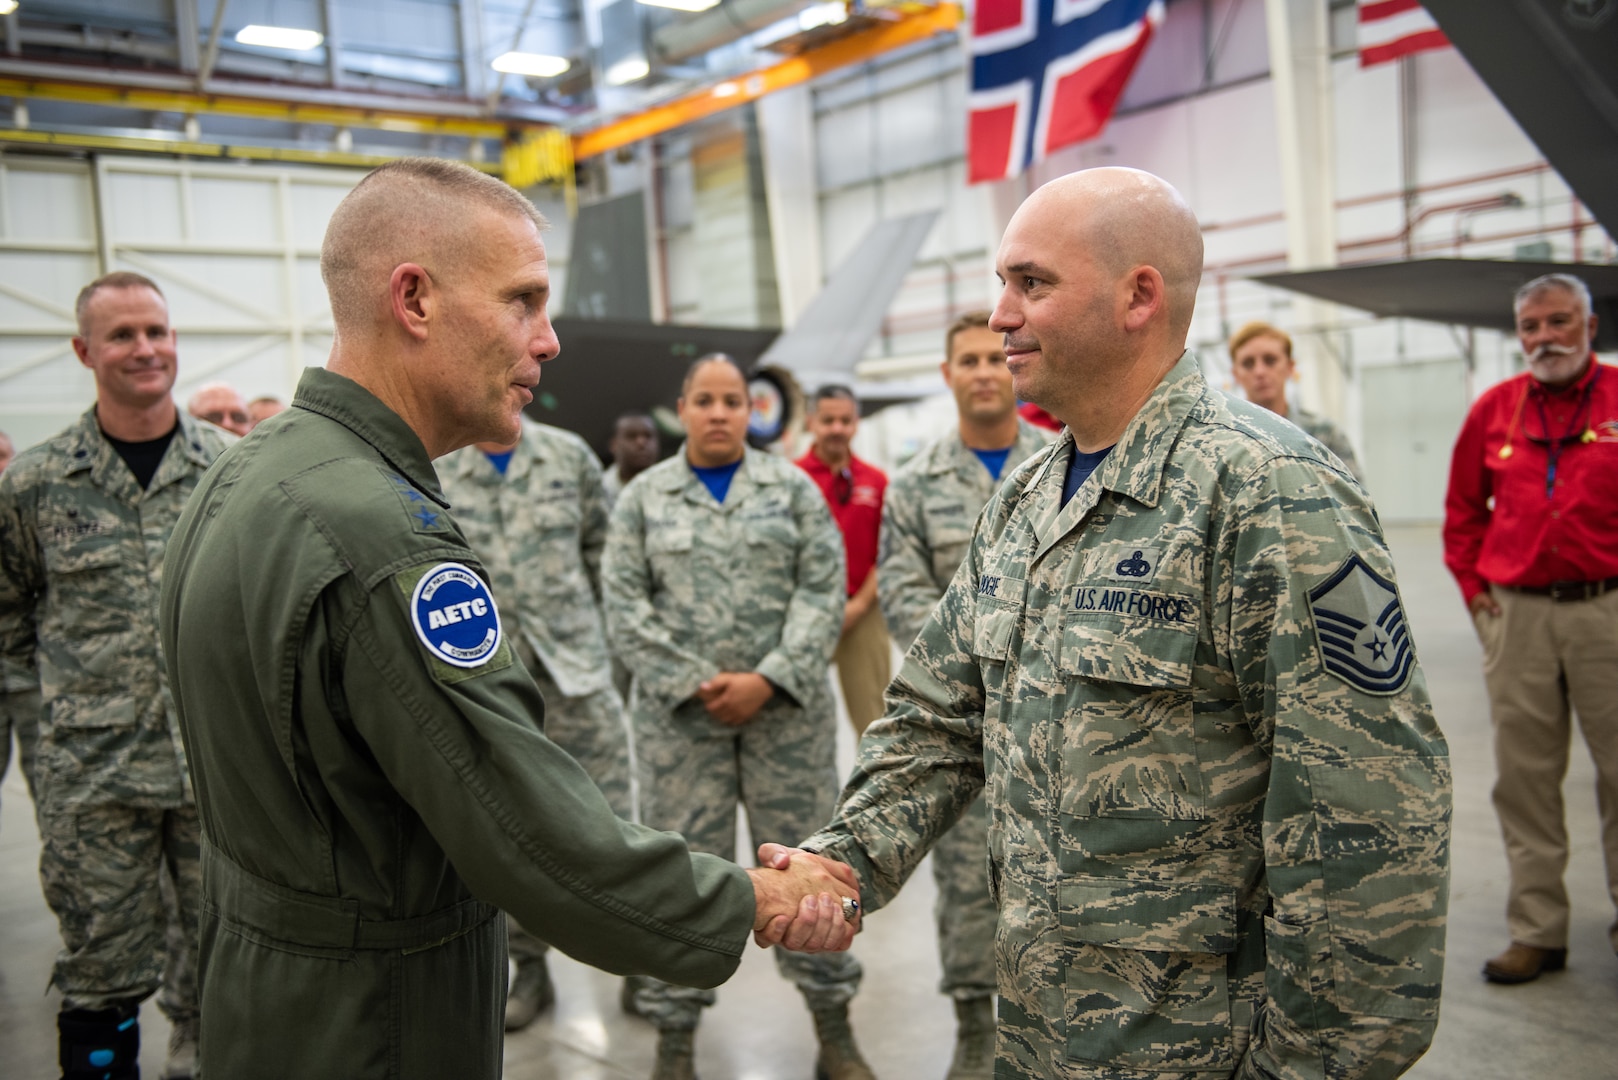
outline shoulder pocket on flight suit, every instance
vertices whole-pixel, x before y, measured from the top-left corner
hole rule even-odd
[[[1069,681],[1067,711],[1062,717],[1062,772],[1060,807],[1063,820],[1113,817],[1164,820],[1200,820],[1206,816],[1205,791],[1192,699],[1192,675],[1197,638],[1195,618],[1187,625],[1166,625],[1145,619],[1130,621],[1106,613],[1098,617],[1074,611],[1071,599],[1063,617],[1060,668]]]
[[[1215,884],[1163,884],[1136,880],[1065,878],[1058,883],[1058,911],[1068,951],[1064,1000],[1067,1056],[1074,1060],[1159,1071],[1171,1067],[1178,1076],[1197,1070],[1228,1070],[1234,1059],[1227,959],[1237,946],[1236,890]]]

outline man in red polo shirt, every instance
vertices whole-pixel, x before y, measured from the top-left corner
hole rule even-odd
[[[1570,745],[1570,710],[1576,713],[1597,769],[1598,795],[1609,892],[1618,906],[1618,497],[1618,370],[1598,362],[1591,349],[1597,326],[1587,286],[1576,277],[1554,273],[1527,283],[1515,296],[1516,327],[1529,370],[1490,389],[1475,402],[1459,434],[1452,461],[1444,530],[1445,558],[1467,601],[1485,652],[1485,673],[1494,725],[1497,778],[1493,798],[1507,849],[1510,877],[1507,916],[1511,947],[1485,964],[1484,976],[1496,983],[1524,983],[1565,966],[1570,910],[1562,878],[1568,859],[1562,792]],[[1609,933],[1618,950],[1617,922]]]
[[[813,478],[825,496],[844,538],[847,568],[847,592],[842,631],[834,655],[844,699],[857,736],[883,713],[883,693],[891,676],[891,643],[877,599],[875,567],[887,477],[882,471],[852,455],[851,442],[859,423],[858,403],[849,387],[834,384],[821,387],[812,397],[806,427],[814,440],[808,452],[795,462]]]

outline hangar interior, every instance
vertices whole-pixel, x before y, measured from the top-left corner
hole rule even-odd
[[[1099,164],[1146,168],[1175,184],[1201,219],[1208,253],[1190,339],[1212,384],[1236,392],[1224,341],[1243,322],[1267,319],[1293,334],[1300,367],[1294,400],[1347,429],[1394,547],[1436,703],[1456,758],[1456,855],[1444,1024],[1415,1077],[1614,1076],[1618,968],[1602,940],[1606,911],[1589,762],[1580,743],[1568,785],[1577,961],[1563,978],[1516,991],[1483,986],[1476,966],[1498,942],[1504,861],[1489,804],[1489,724],[1474,635],[1440,559],[1437,535],[1451,447],[1471,400],[1524,365],[1515,335],[1498,327],[1385,316],[1272,283],[1291,273],[1436,258],[1618,265],[1614,236],[1459,48],[1441,48],[1370,67],[1359,62],[1354,0],[1173,0],[1104,132],[999,183],[967,183],[965,16],[950,4],[728,0],[693,11],[622,0],[9,0],[0,19],[0,426],[22,450],[70,424],[92,401],[95,385],[70,348],[76,291],[103,271],[134,269],[164,286],[181,345],[177,399],[221,379],[245,394],[289,397],[302,368],[323,363],[333,332],[317,261],[327,217],[368,167],[406,153],[454,157],[513,180],[553,223],[545,238],[558,316],[788,332],[878,222],[924,210],[938,214],[849,377],[864,389],[903,385],[909,398],[866,418],[855,452],[891,469],[952,421],[950,397],[909,391],[936,377],[943,330],[961,312],[993,305],[997,239],[1018,203],[1044,180]],[[939,995],[926,874],[857,943],[868,974],[854,1017],[880,1076],[941,1077],[951,1042],[948,1002]],[[45,1077],[55,1059],[46,982],[56,931],[39,897],[26,792],[12,769],[0,818],[0,1073]],[[644,1077],[654,1035],[617,1012],[612,979],[563,963],[557,1011],[506,1044],[508,1077]],[[753,953],[704,1030],[702,1075],[761,1080],[809,1075],[813,1047],[785,984]],[[296,49],[237,40],[244,26],[296,27],[320,34]],[[594,209],[619,227],[611,253],[573,248]],[[570,289],[591,258],[607,260],[594,276],[626,285]],[[594,366],[564,339],[558,365]],[[493,65],[513,53],[539,58],[509,73]],[[841,724],[843,767],[854,751]]]

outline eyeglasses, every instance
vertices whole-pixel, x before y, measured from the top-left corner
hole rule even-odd
[[[832,483],[832,495],[839,505],[847,505],[852,498],[854,483],[851,469],[845,468],[834,475]]]
[[[238,425],[247,425],[252,421],[246,412],[241,410],[212,410],[197,414],[198,418],[217,426]]]

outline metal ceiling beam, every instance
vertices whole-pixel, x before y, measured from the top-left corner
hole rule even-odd
[[[642,112],[575,135],[574,160],[586,159],[749,102],[769,93],[807,81],[832,70],[856,64],[938,34],[954,31],[964,17],[960,8],[949,2],[897,18],[893,21],[834,40],[820,48],[808,50],[781,63],[723,81]]]
[[[229,0],[218,0],[210,27],[209,40],[196,75],[195,86],[199,92],[204,90],[218,57],[219,49],[219,42],[223,27],[223,17]]]
[[[175,32],[178,47],[179,67],[182,72],[193,73],[200,68],[199,34],[200,30],[195,0],[172,0]]]
[[[0,144],[42,145],[72,149],[114,151],[239,160],[250,160],[373,168],[391,159],[390,157],[292,148],[164,140],[31,130],[0,129]],[[482,171],[499,174],[500,166],[496,163],[467,162]]]
[[[679,64],[796,14],[817,0],[723,0],[720,4],[692,17],[667,24],[654,32],[652,46],[658,57],[666,64]]]
[[[379,127],[495,137],[509,127],[553,126],[572,117],[564,111],[507,100],[495,116],[490,116],[480,101],[371,94],[358,91],[212,79],[207,93],[199,93],[192,78],[179,75],[0,59],[0,80],[7,80],[8,95],[46,99],[90,101],[166,111],[200,112]],[[453,121],[478,122],[477,131],[467,126],[457,131],[439,125]],[[310,118],[327,113],[339,118],[316,120]]]

